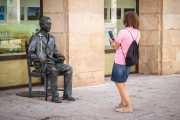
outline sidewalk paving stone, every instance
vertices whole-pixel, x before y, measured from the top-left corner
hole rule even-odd
[[[78,99],[75,101],[71,101],[63,100],[62,103],[55,103],[51,102],[51,96],[48,97],[48,101],[44,101],[44,97],[30,97],[32,98],[17,96],[16,94],[20,92],[28,91],[28,88],[16,89],[12,90],[0,91],[0,120],[49,120],[111,120],[180,120],[180,74],[169,75],[165,76],[148,75],[138,74],[130,74],[130,75],[126,84],[130,97],[131,102],[134,112],[132,113],[121,113],[115,112],[115,108],[120,102],[120,96],[117,88],[114,83],[110,81],[110,77],[105,78],[105,84],[95,85],[76,88],[73,88],[73,97]],[[33,87],[33,91],[43,90],[43,87],[37,87]],[[63,96],[62,92],[59,92],[60,96]]]

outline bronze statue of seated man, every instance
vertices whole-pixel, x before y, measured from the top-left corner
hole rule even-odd
[[[68,100],[73,101],[76,99],[71,96],[72,94],[72,71],[73,73],[72,67],[69,66],[64,64],[63,63],[65,59],[65,57],[59,54],[57,49],[55,41],[55,37],[49,34],[51,27],[51,19],[48,17],[41,17],[39,23],[41,28],[38,34],[33,35],[30,40],[28,52],[29,58],[30,59],[33,61],[34,61],[35,69],[36,72],[43,72],[47,74],[47,78],[50,82],[51,85],[52,101],[55,102],[59,103],[62,102],[59,97],[59,95],[57,89],[57,78],[58,74],[64,74],[64,88],[63,99],[67,99]]]

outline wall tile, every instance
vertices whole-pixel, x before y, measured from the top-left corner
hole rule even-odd
[[[83,46],[88,46],[89,44],[90,37],[90,33],[70,33],[69,36],[69,45],[72,46],[80,46],[78,47]]]
[[[150,13],[159,13],[159,0],[139,0],[139,13],[147,13],[145,14]]]
[[[168,13],[173,14],[180,14],[180,9],[179,4],[180,6],[180,1],[178,0],[163,0],[163,13],[167,13],[170,14]]]
[[[64,11],[64,6],[63,8],[64,2],[64,0],[43,0],[43,4],[44,2],[43,7],[43,12],[46,13],[46,12],[51,13],[59,12],[63,13]]]
[[[79,33],[84,32],[83,28],[84,30],[84,23],[83,25],[84,19],[83,21],[85,14],[75,14],[69,13],[69,32],[72,33]]]
[[[170,75],[171,73],[171,65],[165,65],[167,66],[162,66],[162,75]]]
[[[49,33],[54,36],[56,41],[56,45],[59,53],[63,55],[64,55],[65,51],[65,46],[66,48],[65,44],[64,35],[63,33]]]
[[[104,82],[104,71],[98,71],[94,72],[90,72],[82,73],[75,74],[73,75],[73,79],[75,79],[75,81],[73,81],[73,87],[78,87],[90,85],[101,84],[105,83]]]
[[[51,32],[64,32],[64,14],[48,14],[46,15],[48,18],[49,16],[52,22]]]
[[[85,54],[85,68],[89,70],[87,71],[95,71],[104,70],[104,61],[105,57],[104,59],[104,53],[87,53],[89,54]]]
[[[140,57],[139,61],[142,62],[146,62],[146,46],[144,46],[140,45],[139,48]]]
[[[104,0],[90,0],[90,9],[91,13],[97,13],[95,14],[101,13],[99,14],[104,14]]]
[[[172,61],[176,60],[176,49],[172,47],[163,47],[162,50],[163,53],[162,58],[162,62]]]
[[[71,65],[73,69],[73,73],[77,73],[88,72],[88,71],[85,67],[85,61],[84,54],[78,54],[77,56],[77,54],[74,56],[70,56],[70,67]]]
[[[172,63],[172,74],[180,74],[180,62],[175,62],[177,61],[173,62]]]
[[[146,62],[157,62],[158,60],[158,47],[151,46],[147,46],[146,49],[145,53],[146,55]]]
[[[90,0],[69,0],[69,12],[73,13],[80,12],[90,12]]]
[[[89,46],[90,52],[104,52],[104,33],[91,33],[90,36],[89,42]]]
[[[172,46],[175,46],[180,45],[180,39],[179,41],[180,37],[180,30],[170,30],[170,39],[172,43]]]
[[[150,74],[156,74],[156,76],[159,72],[158,71],[158,62],[146,62],[148,63],[143,62],[139,62],[139,73]]]
[[[159,35],[158,31],[143,31],[142,29],[141,34],[141,36],[139,44],[142,45],[152,45],[157,46],[158,44],[159,39]]]
[[[140,18],[139,16],[140,22],[140,30],[159,30],[160,28],[159,29],[160,25],[159,26],[160,19],[160,15],[158,14],[140,14]]]
[[[163,40],[162,45],[165,47],[169,46],[170,48],[172,45],[172,41],[171,37],[170,30],[163,30],[163,39],[162,37]]]
[[[176,61],[179,62],[180,60],[180,45],[178,46],[176,52],[177,50],[176,57]]]
[[[180,29],[180,14],[163,14],[163,29]]]

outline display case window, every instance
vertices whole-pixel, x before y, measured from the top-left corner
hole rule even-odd
[[[14,55],[25,54],[25,42],[26,40],[29,41],[31,36],[35,34],[39,31],[40,27],[39,28],[40,9],[40,0],[0,0],[0,56]]]
[[[134,11],[135,13],[135,9],[133,8],[124,8],[124,14],[129,11]]]
[[[105,47],[104,45],[105,50],[113,50],[114,53],[114,50],[109,43],[109,36],[108,31],[112,31],[113,34],[116,38],[117,36],[119,31],[125,28],[123,24],[123,17],[126,12],[131,11],[136,11],[136,0],[104,0],[104,43]]]

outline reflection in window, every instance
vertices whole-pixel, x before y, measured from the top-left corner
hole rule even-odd
[[[123,24],[123,19],[124,13],[128,12],[129,11],[137,11],[135,10],[136,6],[136,0],[104,0],[104,40],[105,50],[109,49],[113,49],[109,43],[109,36],[108,31],[112,31],[114,36],[117,37],[118,34],[120,30],[124,29],[126,27]]]
[[[117,19],[121,19],[121,8],[117,8]]]
[[[124,14],[129,11],[135,11],[135,9],[133,8],[124,8]]]
[[[104,0],[104,12],[105,10],[104,15],[105,15],[104,19],[105,17],[104,22],[104,39],[105,49],[113,49],[109,43],[109,35],[108,31],[112,31],[113,35],[116,36],[117,32],[116,34],[117,28],[116,24],[117,19],[116,8],[117,0]]]
[[[40,29],[39,25],[40,11],[40,0],[0,0],[0,55],[3,55],[8,54],[13,55],[21,53],[25,53],[25,42],[26,40],[29,41],[31,36],[38,33],[39,29]]]
[[[104,20],[107,20],[107,8],[104,8]]]

